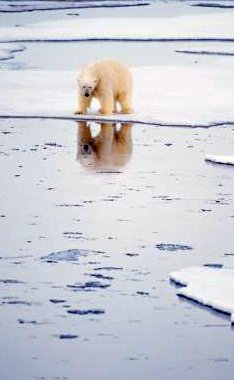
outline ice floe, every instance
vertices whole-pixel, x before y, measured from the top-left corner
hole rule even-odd
[[[233,0],[218,0],[220,1],[214,0],[202,0],[200,1],[192,1],[191,0],[190,5],[199,7],[210,8],[222,8],[226,9],[230,8],[230,9],[234,8]]]
[[[234,41],[234,31],[233,16],[232,12],[226,12],[222,14],[217,13],[203,14],[199,15],[199,23],[196,14],[182,15],[176,17],[158,18],[102,18],[59,20],[30,24],[25,26],[5,27],[0,28],[0,41],[18,41],[22,42],[27,41],[46,41],[103,40],[175,40],[198,40],[207,41],[211,40],[224,41]]]
[[[150,4],[150,0],[103,0],[70,1],[63,0],[57,1],[43,1],[39,0],[35,1],[17,1],[7,0],[5,1],[0,1],[0,12],[8,13],[25,12],[41,11],[46,10],[46,11],[51,10],[61,10],[87,8],[115,7],[137,6],[146,5]]]
[[[0,71],[0,82],[2,95],[0,102],[0,117],[29,117],[75,119],[84,119],[95,120],[139,122],[149,124],[188,126],[210,126],[224,124],[232,124],[234,120],[233,98],[234,90],[234,68],[230,66],[224,70],[222,66],[209,67],[209,69],[195,65],[188,66],[172,66],[140,67],[132,69],[135,84],[133,101],[134,113],[130,115],[117,114],[110,116],[102,117],[94,115],[98,108],[95,101],[91,108],[89,115],[75,116],[74,112],[77,107],[77,72],[68,71],[64,72],[38,71],[20,71],[20,76],[18,71]]]
[[[171,280],[183,286],[178,292],[178,295],[195,301],[205,306],[207,306],[215,310],[231,315],[231,321],[234,322],[234,269],[228,269],[213,267],[188,267],[176,272],[172,272],[170,275]]]
[[[208,161],[221,164],[234,165],[234,155],[226,156],[228,155],[206,155],[205,158],[206,161]]]
[[[15,54],[13,53],[24,51],[25,49],[25,47],[21,44],[4,43],[0,43],[0,61],[4,60],[8,60],[14,58]]]

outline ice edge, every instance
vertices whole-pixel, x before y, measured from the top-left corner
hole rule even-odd
[[[208,308],[211,310],[230,316],[230,319],[231,325],[234,325],[234,311],[224,307],[224,306],[219,304],[219,303],[214,302],[210,303],[206,302],[200,297],[198,295],[194,294],[194,292],[190,293],[188,281],[182,279],[180,275],[181,275],[180,271],[176,272],[174,272],[170,273],[170,281],[182,287],[177,293],[177,297],[182,297],[188,300],[192,301]]]
[[[135,117],[120,117],[114,116],[110,117],[106,116],[92,115],[68,116],[64,115],[36,115],[24,114],[20,115],[0,114],[0,119],[35,119],[58,120],[83,121],[99,122],[108,123],[112,122],[115,123],[127,123],[138,124],[151,125],[157,127],[167,127],[190,128],[208,128],[225,126],[228,127],[234,125],[234,121],[221,121],[201,123],[167,123],[155,120],[149,121],[145,120]]]

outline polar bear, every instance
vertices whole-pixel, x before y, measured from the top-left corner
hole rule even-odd
[[[131,73],[127,67],[119,61],[110,59],[105,59],[90,64],[84,67],[79,76],[78,81],[78,108],[75,114],[85,114],[90,105],[93,98],[94,97],[99,100],[100,104],[99,115],[110,115],[114,112],[117,112],[117,102],[121,107],[121,112],[127,114],[132,113],[131,100],[132,97],[133,81]]]
[[[113,170],[122,166],[126,165],[130,158],[132,153],[132,138],[131,133],[132,127],[132,123],[122,123],[118,129],[116,123],[100,123],[100,132],[94,137],[90,125],[85,121],[78,122],[77,141],[77,159],[84,167],[92,169],[98,169]]]

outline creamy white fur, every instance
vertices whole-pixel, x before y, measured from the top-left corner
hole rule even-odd
[[[131,100],[132,96],[133,82],[131,73],[125,65],[118,61],[109,59],[98,61],[86,66],[81,72],[78,80],[79,84],[78,93],[78,109],[75,114],[85,114],[90,106],[93,98],[94,97],[98,99],[100,103],[100,107],[99,114],[110,115],[114,112],[117,112],[117,104],[121,105],[121,113],[132,113]]]

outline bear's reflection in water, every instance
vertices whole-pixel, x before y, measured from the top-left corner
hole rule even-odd
[[[95,134],[88,122],[82,121],[78,122],[77,143],[77,159],[85,168],[94,170],[107,171],[118,171],[119,168],[127,164],[131,156],[132,150],[132,139],[131,134],[132,128],[132,124],[128,123],[122,123],[118,125],[115,123],[93,123],[94,130],[99,126],[99,132]]]

